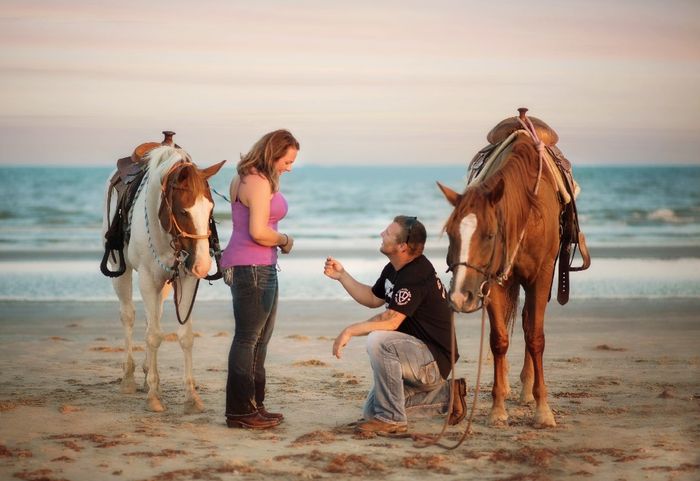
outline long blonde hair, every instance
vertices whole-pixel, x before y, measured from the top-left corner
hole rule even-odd
[[[274,167],[274,163],[285,155],[290,147],[299,150],[300,144],[289,131],[283,129],[279,129],[266,134],[256,142],[248,153],[241,156],[241,159],[237,165],[237,172],[240,177],[251,174],[254,168],[260,174],[267,178],[271,186],[272,192],[276,192],[279,188],[279,174]]]

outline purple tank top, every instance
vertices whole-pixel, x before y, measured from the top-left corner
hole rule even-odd
[[[233,231],[227,246],[222,253],[221,262],[221,268],[227,268],[232,266],[249,265],[275,265],[277,261],[277,247],[268,247],[258,244],[251,238],[249,230],[250,210],[237,199],[232,204],[232,213]],[[288,206],[286,199],[279,191],[272,196],[270,203],[270,214],[268,222],[268,226],[276,231],[279,221],[287,214]]]

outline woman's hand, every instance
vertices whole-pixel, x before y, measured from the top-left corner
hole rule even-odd
[[[282,245],[279,246],[281,251],[283,254],[287,254],[292,250],[294,242],[294,238],[291,236],[287,234],[283,234],[287,240],[286,244]]]

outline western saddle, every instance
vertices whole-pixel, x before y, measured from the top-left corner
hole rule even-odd
[[[116,165],[117,169],[110,181],[107,198],[107,216],[109,220],[112,192],[117,193],[115,214],[105,235],[105,252],[100,267],[103,274],[109,277],[117,277],[123,274],[126,268],[123,252],[124,246],[130,240],[130,231],[129,212],[137,192],[146,172],[147,164],[146,156],[152,150],[163,145],[181,148],[173,142],[174,131],[163,131],[164,138],[162,142],[148,142],[138,145],[130,156],[118,159]],[[119,257],[119,266],[116,271],[109,270],[107,263],[109,256],[116,262],[117,258],[116,253]]]

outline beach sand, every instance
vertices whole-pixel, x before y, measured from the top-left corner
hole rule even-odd
[[[163,341],[158,356],[165,413],[152,413],[145,410],[145,391],[123,396],[119,391],[123,340],[117,302],[93,303],[1,302],[0,311],[0,479],[35,481],[114,479],[152,480],[219,479],[408,479],[549,480],[597,479],[614,480],[700,480],[700,299],[673,300],[577,300],[564,307],[550,302],[546,324],[545,375],[557,427],[537,430],[532,425],[532,407],[518,405],[519,375],[524,346],[520,325],[516,326],[509,353],[512,393],[507,405],[510,417],[508,426],[490,427],[485,423],[491,400],[492,362],[485,356],[479,400],[471,436],[455,451],[434,446],[422,449],[411,439],[356,436],[344,425],[358,419],[371,379],[363,338],[352,339],[340,361],[331,356],[332,340],[345,324],[370,317],[371,311],[348,302],[281,301],[274,335],[268,351],[268,409],[285,413],[285,423],[271,431],[228,430],[224,421],[224,387],[233,323],[228,302],[199,302],[194,312],[194,373],[206,410],[202,414],[183,415],[182,356],[178,342]],[[456,316],[461,359],[456,368],[458,377],[467,376],[471,404],[477,367],[480,313]],[[409,419],[410,433],[439,433],[443,418]],[[162,327],[166,334],[177,329],[171,302],[167,303]],[[136,345],[143,350],[143,308],[137,304]],[[444,442],[452,445],[466,428],[466,421],[448,429]],[[137,364],[142,363],[144,351],[135,352]],[[137,384],[143,383],[143,375],[137,366]]]

